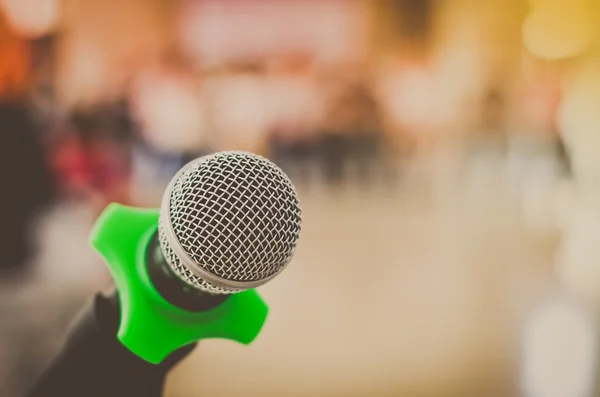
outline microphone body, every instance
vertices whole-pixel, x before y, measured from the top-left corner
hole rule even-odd
[[[120,311],[118,297],[116,293],[109,296],[99,294],[85,307],[72,327],[65,345],[27,395],[29,397],[73,397],[77,396],[96,397],[162,397],[166,378],[169,371],[195,348],[195,343],[182,347],[171,354],[159,365],[152,364],[133,353],[115,337],[120,321]]]
[[[288,265],[295,251],[301,224],[301,212],[295,190],[288,177],[275,165],[262,157],[243,152],[221,152],[192,161],[176,174],[165,193],[161,209],[140,209],[113,203],[100,215],[91,233],[90,243],[104,259],[113,278],[118,295],[107,297],[98,295],[74,327],[63,350],[35,386],[29,397],[134,396],[147,397],[161,394],[165,376],[170,368],[189,353],[198,341],[209,338],[222,338],[248,345],[257,337],[266,321],[268,306],[254,289],[275,277]]]
[[[266,304],[254,289],[227,296],[223,302],[208,310],[191,311],[176,306],[164,298],[153,284],[149,274],[147,257],[148,247],[157,230],[158,210],[133,208],[117,204],[111,204],[100,216],[92,232],[91,244],[104,258],[112,275],[120,297],[121,315],[117,338],[133,352],[150,363],[158,364],[176,349],[195,341],[208,338],[226,338],[245,344],[251,343],[258,335],[267,317],[268,309]]]
[[[64,347],[29,393],[28,397],[77,397],[85,395],[91,397],[155,397],[162,396],[166,374],[192,351],[199,340],[207,338],[227,338],[247,345],[258,335],[266,319],[268,307],[254,289],[231,295],[213,295],[190,289],[159,263],[162,256],[156,241],[158,210],[139,209],[111,203],[98,219],[92,232],[91,243],[104,257],[114,280],[117,291],[107,296],[98,294],[82,312],[71,328]]]

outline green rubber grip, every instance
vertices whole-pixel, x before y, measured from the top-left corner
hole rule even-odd
[[[146,250],[152,236],[156,232],[159,211],[154,209],[140,209],[114,203],[109,205],[99,217],[92,231],[90,240],[91,244],[105,260],[119,293],[121,314],[121,318],[117,336],[118,340],[132,352],[150,363],[158,364],[174,351],[183,346],[206,338],[220,338],[229,339],[244,344],[250,344],[259,334],[268,316],[268,306],[256,291],[252,289],[232,295],[220,305],[209,311],[197,313],[181,309],[166,301],[154,288],[146,270],[145,259]]]

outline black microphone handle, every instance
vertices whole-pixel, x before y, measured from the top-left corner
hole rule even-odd
[[[72,327],[67,340],[61,351],[26,396],[35,397],[162,397],[166,376],[171,369],[194,349],[196,344],[185,346],[174,352],[164,361],[157,365],[149,363],[128,350],[116,337],[120,318],[118,295],[115,291],[109,297],[99,294],[86,306]]]
[[[74,323],[63,348],[26,397],[162,397],[166,375],[171,369],[194,349],[196,343],[181,348],[174,352],[161,363],[157,365],[147,362],[130,351],[116,338],[120,322],[120,309],[118,291],[106,295],[97,294],[91,303],[86,306]],[[174,274],[168,265],[161,250],[156,231],[146,247],[145,259],[146,269],[154,288],[166,301],[181,309],[193,312],[201,312],[213,309],[223,303],[229,296],[224,294],[210,294],[191,287]]]

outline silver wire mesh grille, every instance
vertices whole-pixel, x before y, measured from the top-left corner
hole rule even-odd
[[[169,265],[181,279],[194,287],[211,293],[228,294],[241,291],[241,289],[230,288],[226,288],[214,285],[195,275],[179,258],[174,252],[167,240],[164,225],[161,218],[159,221],[159,240],[164,257]]]
[[[301,227],[301,212],[296,192],[288,177],[275,165],[265,158],[245,152],[221,152],[201,159],[189,165],[177,178],[168,194],[168,211],[163,210],[162,214],[168,214],[175,237],[183,249],[198,267],[223,279],[238,282],[259,282],[276,274],[289,262],[295,250]],[[174,253],[168,242],[162,218],[159,223],[159,239],[168,263],[183,280],[198,288],[215,293],[232,293],[243,289],[209,283],[192,272]]]

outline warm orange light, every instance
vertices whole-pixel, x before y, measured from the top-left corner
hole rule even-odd
[[[1,0],[0,4],[7,18],[8,23],[17,34],[30,38],[39,37],[52,31],[58,23],[60,15],[60,8],[57,0]]]
[[[26,88],[29,82],[30,72],[30,50],[28,45],[23,39],[16,36],[0,22],[0,96],[11,95],[17,95],[23,92]]]

